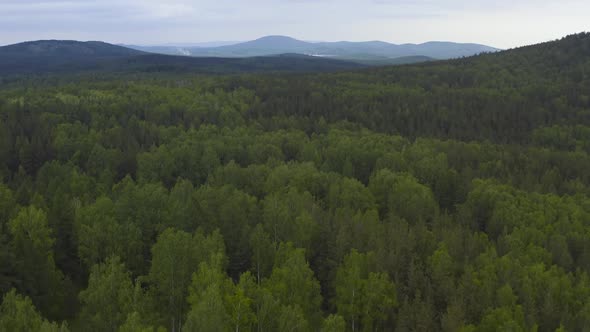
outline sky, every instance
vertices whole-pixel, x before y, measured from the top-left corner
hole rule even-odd
[[[0,46],[29,40],[52,39],[99,40],[114,43],[150,45],[215,41],[246,41],[269,35],[285,35],[304,40],[317,41],[357,41],[380,40],[395,43],[418,43],[430,41],[474,42],[505,49],[552,40],[574,33],[590,30],[590,0],[330,0],[0,0]]]

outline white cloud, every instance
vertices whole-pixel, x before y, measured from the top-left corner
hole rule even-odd
[[[283,34],[309,40],[372,40],[379,39],[398,43],[443,40],[485,43],[501,47],[508,47],[557,38],[563,35],[590,29],[590,21],[586,18],[590,8],[588,0],[562,0],[558,2],[542,0],[361,0],[169,0],[0,0],[0,44],[43,38],[60,38],[132,43],[190,42],[217,40],[246,40],[270,34]]]

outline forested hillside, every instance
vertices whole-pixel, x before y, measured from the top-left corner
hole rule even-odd
[[[355,42],[344,41],[336,42],[307,42],[284,36],[265,36],[255,40],[239,43],[211,47],[169,46],[127,46],[134,49],[148,52],[177,55],[227,57],[245,57],[274,55],[287,53],[310,54],[325,56],[336,59],[344,59],[356,61],[384,60],[395,61],[396,58],[413,57],[419,61],[418,57],[424,57],[432,59],[448,59],[469,56],[485,52],[496,52],[500,50],[486,45],[445,42],[429,42],[421,44],[395,44],[379,41]]]
[[[333,73],[202,76],[169,73],[92,75],[10,79],[0,89],[0,331],[582,331],[589,331],[590,319],[590,34],[578,34],[550,43],[451,61]]]
[[[41,40],[0,47],[0,84],[4,80],[25,75],[36,77],[47,74],[74,75],[82,73],[99,75],[103,76],[111,74],[166,73],[218,74],[264,72],[323,72],[358,69],[370,65],[336,59],[307,56],[299,54],[284,54],[244,58],[217,58],[209,57],[199,58],[146,53],[120,46],[99,42],[86,42],[55,40]],[[400,63],[424,61],[419,59],[400,59]]]

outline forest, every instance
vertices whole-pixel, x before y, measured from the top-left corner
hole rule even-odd
[[[581,33],[548,43],[454,60],[326,73],[251,73],[216,75],[175,72],[91,73],[0,78],[0,331],[118,331],[125,332],[186,331],[465,331],[590,331],[590,33]]]

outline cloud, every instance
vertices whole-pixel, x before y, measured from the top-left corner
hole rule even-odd
[[[393,42],[420,42],[430,40],[446,40],[489,43],[495,46],[506,47],[555,38],[561,35],[590,29],[589,21],[584,17],[590,10],[588,0],[563,0],[559,2],[542,0],[342,0],[165,0],[0,0],[0,44],[43,38],[58,38],[133,43],[193,42],[215,40],[246,40],[270,34],[284,34],[307,40],[371,40],[380,39]]]

